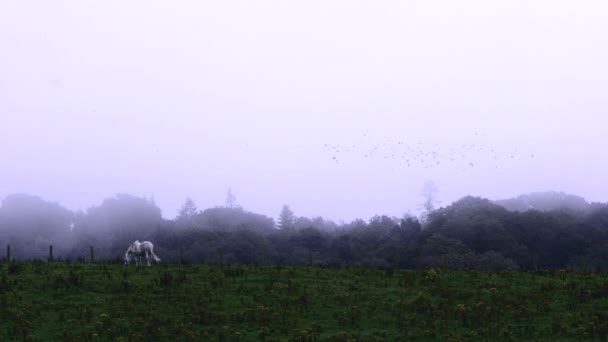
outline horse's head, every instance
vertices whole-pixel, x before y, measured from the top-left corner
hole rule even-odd
[[[124,258],[124,265],[126,265],[130,264],[131,260],[131,258],[130,254],[126,254]]]

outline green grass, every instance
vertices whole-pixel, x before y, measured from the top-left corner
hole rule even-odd
[[[564,271],[515,272],[419,270],[380,270],[345,268],[333,269],[316,267],[173,265],[164,264],[146,267],[99,264],[25,262],[18,263],[0,263],[0,341],[20,340],[43,341],[123,340],[136,341],[162,340],[261,341],[392,341],[415,340],[459,341],[472,340],[607,340],[608,334],[608,274]]]

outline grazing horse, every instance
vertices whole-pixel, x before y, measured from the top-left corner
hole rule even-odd
[[[153,244],[149,241],[140,242],[137,240],[132,243],[125,253],[124,264],[127,265],[131,263],[131,259],[134,257],[137,265],[141,265],[141,257],[145,256],[147,261],[147,265],[151,267],[150,260],[151,257],[155,262],[159,263],[162,260],[156,256],[153,252]]]

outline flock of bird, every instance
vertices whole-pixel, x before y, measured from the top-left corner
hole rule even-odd
[[[477,133],[475,139],[467,143],[454,144],[448,145],[435,143],[431,144],[426,144],[420,141],[408,144],[406,141],[389,139],[378,143],[371,144],[364,140],[356,144],[340,145],[324,144],[324,148],[329,154],[333,162],[340,164],[345,160],[355,158],[391,160],[400,162],[403,166],[429,169],[443,166],[447,164],[453,167],[459,167],[463,170],[482,165],[498,168],[506,162],[524,157],[529,158],[534,158],[534,154],[529,152],[525,153],[514,147],[509,148],[494,146],[486,146]]]

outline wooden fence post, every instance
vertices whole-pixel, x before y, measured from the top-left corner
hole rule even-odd
[[[6,248],[7,261],[10,261],[11,259],[11,247],[10,243],[8,244],[7,245],[7,250]]]
[[[94,261],[94,251],[93,246],[90,246],[90,258],[92,264]]]
[[[53,262],[53,245],[49,245],[49,256],[48,260],[49,262]]]

